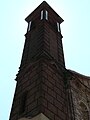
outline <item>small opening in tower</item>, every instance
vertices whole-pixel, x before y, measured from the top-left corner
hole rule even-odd
[[[48,20],[48,11],[46,10],[42,10],[41,13],[41,20],[45,19]]]
[[[43,9],[41,12],[41,21],[43,18]]]
[[[31,29],[31,22],[32,24],[31,20],[28,24],[28,31],[32,30]]]
[[[48,11],[45,10],[45,19],[48,20]]]
[[[61,24],[57,22],[57,28],[58,32],[61,32],[60,25]]]

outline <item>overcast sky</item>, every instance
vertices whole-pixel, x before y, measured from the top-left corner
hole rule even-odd
[[[24,34],[26,33],[27,27],[27,23],[23,20],[44,0],[1,0],[0,3],[0,54],[0,120],[9,120],[9,117],[13,98],[14,94],[15,88],[16,83],[14,79],[15,79],[21,61],[22,51],[23,53],[24,39],[25,41]],[[65,60],[66,67],[67,69],[71,69],[87,76],[90,76],[90,0],[46,0],[52,7],[64,20],[64,21],[61,25],[61,30],[63,37],[63,45]]]

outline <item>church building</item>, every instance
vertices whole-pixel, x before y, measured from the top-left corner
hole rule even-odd
[[[60,24],[64,21],[51,7],[47,2],[43,1],[30,15],[25,18],[27,19],[25,19],[28,24],[27,30],[25,36],[25,42],[22,57],[21,62],[18,73],[15,80],[17,81],[13,102],[9,120],[90,120],[90,77],[88,77],[71,70],[68,70],[65,66],[65,62],[63,49],[62,40],[63,36],[62,36]]]

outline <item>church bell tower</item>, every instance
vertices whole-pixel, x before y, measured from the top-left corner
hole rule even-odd
[[[64,76],[65,67],[62,42],[62,37],[60,25],[63,21],[63,20],[45,1],[43,1],[29,16],[25,19],[28,24],[27,31],[25,35],[25,43],[21,62],[19,71],[16,78],[17,83],[11,111],[10,118],[9,120],[69,120],[68,117],[67,103],[65,87]]]

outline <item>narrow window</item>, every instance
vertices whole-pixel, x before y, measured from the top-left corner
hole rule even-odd
[[[31,20],[28,24],[28,31],[32,30],[31,29]]]
[[[41,12],[41,21],[43,18],[43,9]]]
[[[45,10],[45,19],[48,20],[48,11]]]
[[[58,32],[61,32],[60,25],[57,21],[57,28]]]
[[[44,19],[48,20],[48,11],[44,10],[42,10],[41,13],[41,20]]]

